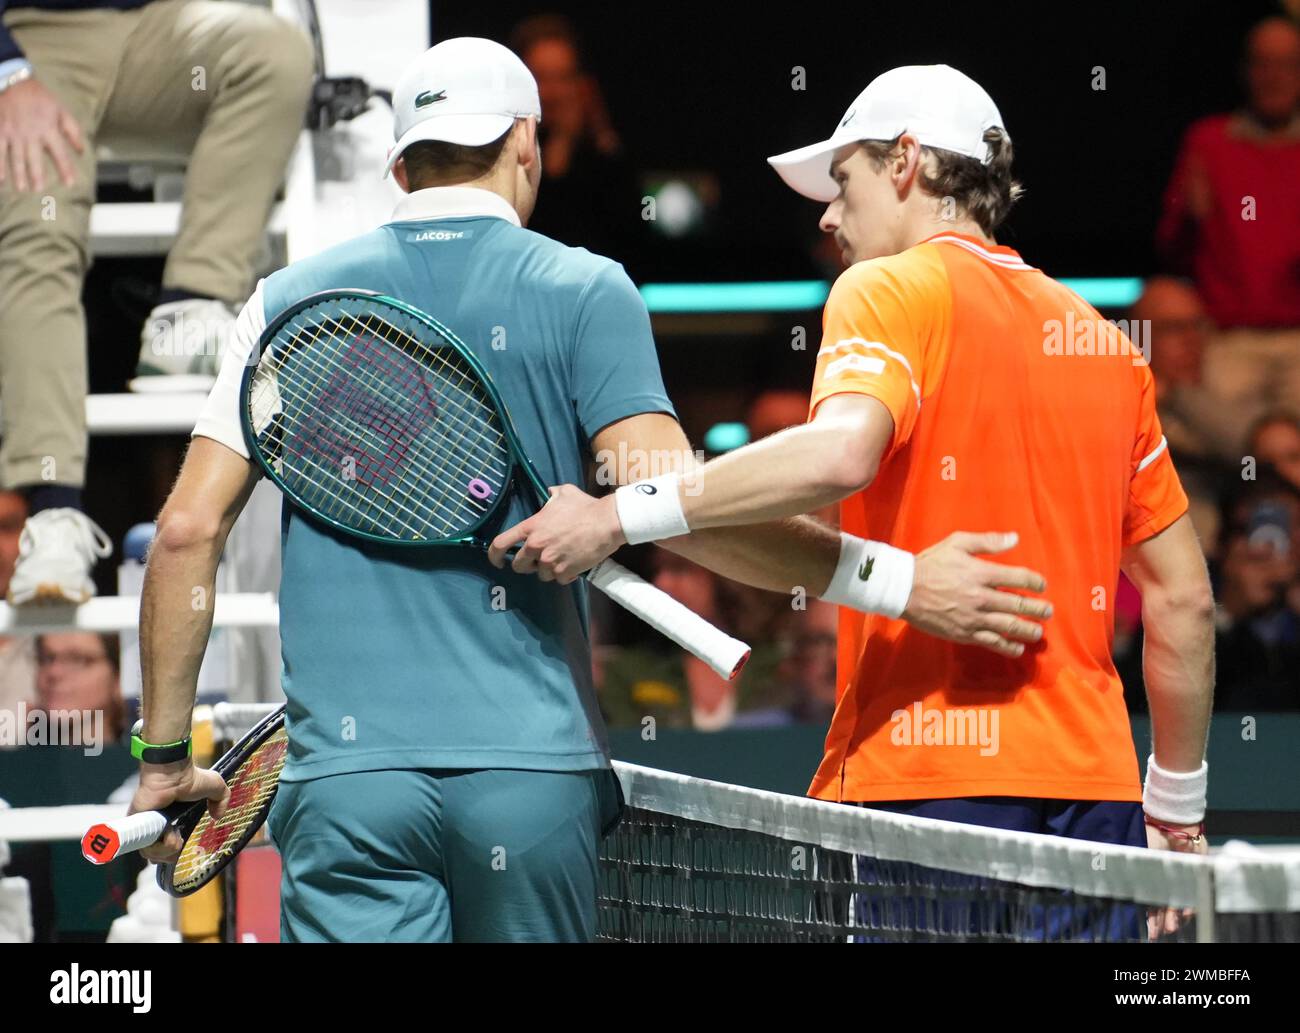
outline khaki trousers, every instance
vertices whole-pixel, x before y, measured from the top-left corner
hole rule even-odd
[[[239,303],[249,294],[266,222],[304,116],[313,74],[312,48],[300,29],[260,8],[210,0],[158,0],[139,9],[55,11],[22,8],[5,13],[5,22],[33,65],[35,76],[75,117],[88,141],[86,151],[75,158],[76,183],[65,188],[47,156],[41,193],[15,191],[10,174],[0,189],[0,402],[3,406],[0,487],[10,489],[40,483],[83,485],[87,445],[84,403],[87,387],[85,318],[80,301],[88,260],[89,217],[95,194],[95,142],[122,133],[137,139],[147,136],[189,155],[179,235],[167,259],[162,284]]]

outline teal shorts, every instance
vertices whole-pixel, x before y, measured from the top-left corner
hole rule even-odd
[[[281,937],[284,942],[587,942],[595,936],[598,847],[602,831],[616,819],[621,801],[612,771],[438,770],[361,771],[281,784],[266,825],[282,856]]]

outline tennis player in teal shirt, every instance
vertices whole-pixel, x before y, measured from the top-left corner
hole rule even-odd
[[[619,802],[592,683],[586,590],[496,569],[474,550],[411,550],[348,539],[286,504],[282,521],[281,640],[291,749],[267,826],[282,855],[282,937],[287,940],[580,941],[594,938],[598,842],[602,829],[618,817]],[[409,302],[450,327],[475,351],[505,399],[527,450],[548,485],[584,481],[595,433],[638,413],[674,414],[663,387],[645,305],[619,264],[521,228],[535,204],[540,174],[536,130],[540,111],[533,77],[510,50],[485,40],[458,38],[429,50],[403,78],[394,96],[396,142],[388,165],[407,194],[386,226],[267,276],[242,311],[217,384],[203,410],[172,506],[192,489],[228,503],[206,519],[231,523],[255,481],[239,419],[239,385],[248,356],[269,319],[308,294],[339,287],[373,290]],[[179,529],[164,510],[144,605],[146,695],[157,698],[143,731],[148,742],[188,729],[191,697],[169,705],[164,683],[186,680],[196,641],[168,625],[171,598],[197,579],[167,567]],[[528,514],[516,507],[501,522],[505,528]]]

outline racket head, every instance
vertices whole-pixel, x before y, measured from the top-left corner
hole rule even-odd
[[[540,505],[546,493],[523,451],[499,393],[478,358],[450,329],[394,298],[365,290],[331,290],[309,296],[278,315],[265,331],[241,385],[241,420],[250,455],[284,494],[309,515],[347,534],[390,545],[483,544],[476,535],[499,509],[510,488],[516,468],[522,469]]]
[[[230,788],[229,807],[220,819],[212,819],[205,801],[188,808],[169,826],[180,833],[184,842],[178,858],[158,865],[157,880],[160,887],[173,897],[185,897],[197,891],[219,875],[261,828],[274,800],[288,749],[287,731],[284,724],[285,708],[281,706],[261,720],[213,766]]]

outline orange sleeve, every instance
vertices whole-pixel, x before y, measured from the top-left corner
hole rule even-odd
[[[1172,461],[1156,410],[1154,378],[1144,362],[1137,369],[1141,394],[1138,426],[1133,452],[1128,505],[1124,521],[1123,544],[1127,547],[1141,542],[1164,530],[1188,509],[1188,500]]]
[[[890,453],[909,441],[923,400],[936,386],[946,358],[952,301],[946,272],[935,248],[922,245],[899,255],[853,264],[836,280],[824,309],[822,346],[818,354],[810,405],[810,420],[824,399],[842,393],[866,394],[884,403],[895,424]]]

